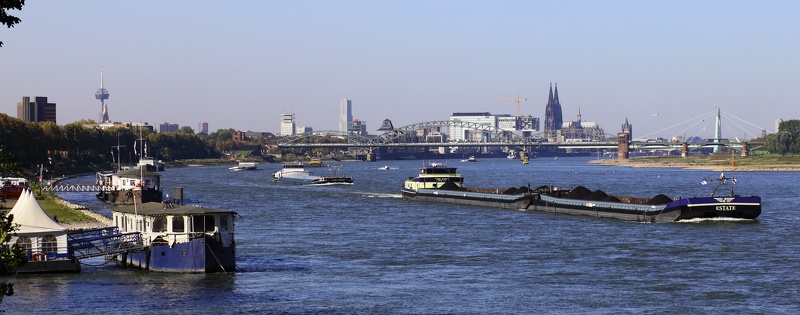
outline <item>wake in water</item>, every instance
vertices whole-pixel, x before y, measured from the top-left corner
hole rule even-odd
[[[354,194],[369,198],[402,198],[401,194],[376,193],[372,192],[354,192]]]

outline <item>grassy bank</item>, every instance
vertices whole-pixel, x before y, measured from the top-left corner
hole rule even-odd
[[[45,212],[52,218],[57,219],[58,222],[65,222],[69,223],[74,222],[91,222],[95,221],[94,219],[77,210],[73,209],[58,202],[52,194],[53,193],[46,193],[41,197],[37,197],[37,201]]]

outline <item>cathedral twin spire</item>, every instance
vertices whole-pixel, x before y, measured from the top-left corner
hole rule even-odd
[[[555,93],[553,89],[553,85],[551,82],[548,102],[546,108],[544,128],[544,132],[552,132],[561,128],[563,122],[562,115],[562,110],[558,95],[557,82],[555,88]]]

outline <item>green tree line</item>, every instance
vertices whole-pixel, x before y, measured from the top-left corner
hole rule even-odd
[[[764,149],[770,153],[786,155],[787,154],[796,154],[800,153],[800,120],[789,120],[779,123],[779,130],[775,133],[768,135],[763,139],[764,145]]]
[[[164,160],[217,158],[222,156],[216,148],[218,140],[215,135],[196,135],[188,132],[160,133],[144,130],[140,135],[136,129],[130,127],[102,129],[84,127],[84,122],[76,122],[62,126],[52,122],[34,123],[26,122],[0,113],[0,171],[5,175],[25,175],[32,172],[37,173],[41,164],[47,169],[59,168],[59,171],[83,170],[87,167],[94,169],[104,169],[114,162],[135,163],[145,146],[141,144],[133,145],[141,138],[146,145],[148,156]]]

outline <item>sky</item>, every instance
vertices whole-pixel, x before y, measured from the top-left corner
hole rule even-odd
[[[100,68],[104,66],[104,85],[110,95],[107,102],[111,121],[179,124],[197,130],[199,121],[208,121],[210,131],[229,129],[279,133],[281,113],[294,113],[297,125],[322,130],[337,130],[340,99],[351,98],[354,118],[364,121],[373,135],[386,118],[396,127],[427,121],[447,120],[453,112],[490,112],[494,114],[515,114],[517,102],[497,99],[523,97],[520,114],[544,118],[550,83],[557,83],[564,120],[575,120],[579,110],[584,121],[594,121],[611,134],[619,132],[626,118],[633,125],[634,137],[650,136],[703,135],[709,122],[688,124],[689,120],[720,109],[723,113],[742,120],[734,125],[723,119],[723,137],[760,135],[761,128],[773,133],[776,119],[797,119],[800,95],[800,1],[422,1],[182,1],[28,1],[21,11],[8,11],[23,20],[13,28],[0,27],[0,112],[16,117],[16,104],[24,96],[45,96],[57,105],[58,125],[100,117],[100,102],[93,97],[100,84]]]

